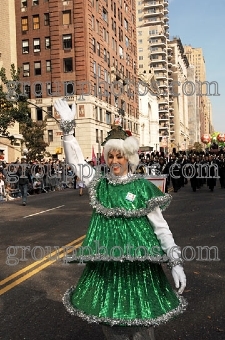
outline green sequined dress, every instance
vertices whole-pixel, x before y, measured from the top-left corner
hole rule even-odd
[[[73,255],[72,262],[86,262],[85,268],[76,287],[72,287],[64,294],[63,301],[67,309],[72,315],[76,315],[89,322],[125,326],[154,326],[167,321],[172,317],[182,312],[186,306],[185,300],[174,292],[162,268],[161,263],[166,261],[167,259],[154,232],[147,215],[158,206],[163,210],[170,204],[171,196],[163,193],[153,184],[147,180],[134,175],[126,178],[117,178],[109,175],[104,177],[96,177],[92,180],[89,190],[93,212],[88,231],[81,248]]]

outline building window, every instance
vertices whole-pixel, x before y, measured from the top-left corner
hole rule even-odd
[[[23,77],[29,77],[30,75],[30,64],[28,63],[24,63],[23,66]]]
[[[48,106],[47,109],[47,114],[50,118],[53,114],[53,106]]]
[[[42,108],[36,108],[36,116],[38,121],[42,121],[43,119],[43,115]]]
[[[97,55],[100,56],[100,43],[97,42]]]
[[[40,20],[39,15],[34,15],[33,18],[33,28],[34,30],[39,29],[40,29]]]
[[[95,30],[95,18],[92,14],[92,30]]]
[[[53,130],[48,130],[48,143],[53,142]]]
[[[107,52],[105,48],[104,49],[103,51],[104,55],[104,61],[107,62]]]
[[[110,67],[110,54],[111,53],[107,52],[107,57],[108,67]]]
[[[108,23],[108,14],[107,10],[103,7],[102,12],[102,17],[104,21]]]
[[[100,131],[101,137],[101,141],[100,141],[102,145],[103,141],[103,130]]]
[[[45,49],[50,49],[51,45],[50,47],[51,44],[50,43],[50,37],[45,37]]]
[[[33,0],[32,3],[33,6],[39,5],[39,0]]]
[[[99,143],[99,140],[98,129],[96,129],[96,143]]]
[[[52,86],[51,82],[46,82],[46,92],[49,97],[52,93]],[[48,108],[47,106],[47,110],[48,112]]]
[[[105,82],[108,82],[108,72],[105,68],[104,70],[104,78]]]
[[[63,15],[62,19],[63,23],[63,25],[67,25],[71,24],[71,10],[66,10],[68,11],[63,11],[62,15]]]
[[[67,58],[63,59],[64,68],[64,72],[66,73],[68,72],[72,72],[73,70],[73,63],[72,58]]]
[[[158,30],[150,30],[149,33],[149,35],[157,35],[158,34]]]
[[[52,61],[48,60],[46,62],[46,72],[51,72],[51,62]]]
[[[100,122],[103,122],[102,109],[103,108],[99,108],[99,118]]]
[[[123,58],[124,55],[123,50],[123,49],[120,45],[119,47],[119,52],[120,58]]]
[[[27,7],[27,0],[21,0],[21,7]]]
[[[93,68],[94,76],[96,76],[96,62],[94,60],[93,64]]]
[[[64,83],[64,96],[70,96],[74,95],[74,82],[72,81],[67,81],[65,82]]]
[[[41,62],[39,61],[35,62],[34,63],[34,74],[37,75],[41,75]]]
[[[28,17],[22,17],[21,20],[21,26],[22,32],[28,31]]]
[[[49,26],[50,24],[50,20],[49,13],[45,13],[44,16],[44,24],[45,26]]]
[[[119,41],[123,41],[123,30],[119,28]]]
[[[93,52],[96,52],[96,42],[94,38],[92,40],[92,44]]]
[[[111,123],[111,113],[108,111],[106,111],[106,124],[110,125]]]
[[[41,51],[40,44],[40,39],[39,38],[35,38],[33,41],[33,44],[34,52],[40,52]]]
[[[106,40],[106,30],[103,26],[103,38],[105,42]]]
[[[99,22],[100,21],[96,20],[96,30],[99,35],[100,30],[99,27]]]
[[[124,26],[127,31],[128,31],[128,22],[125,18],[124,20]]]
[[[35,97],[42,98],[42,87],[41,83],[37,83],[37,85],[36,83],[34,89],[35,95]]]
[[[98,77],[101,78],[101,67],[102,66],[98,65]]]
[[[72,34],[66,34],[68,35],[63,35],[62,40],[63,38],[63,49],[71,49],[72,47]]]
[[[24,94],[25,94],[27,99],[30,99],[31,97],[31,89],[30,85],[25,85],[24,88]]]
[[[22,43],[22,53],[25,54],[29,53],[29,40],[23,40]]]

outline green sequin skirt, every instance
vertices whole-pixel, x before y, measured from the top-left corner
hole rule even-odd
[[[76,287],[72,287],[64,294],[63,301],[67,309],[72,315],[76,315],[89,322],[125,326],[155,326],[167,321],[172,317],[184,311],[186,307],[186,301],[174,292],[160,264],[155,264],[147,261],[143,262],[103,262],[88,262]]]

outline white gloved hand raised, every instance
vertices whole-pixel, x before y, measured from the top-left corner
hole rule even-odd
[[[172,276],[174,280],[175,286],[178,290],[178,294],[182,294],[186,286],[186,276],[184,272],[183,267],[181,265],[177,265],[172,268]]]
[[[59,114],[61,119],[60,126],[62,130],[65,134],[68,134],[73,133],[73,129],[75,125],[76,107],[75,103],[72,104],[72,108],[71,110],[66,100],[64,99],[57,99],[54,104],[55,109],[56,109]]]

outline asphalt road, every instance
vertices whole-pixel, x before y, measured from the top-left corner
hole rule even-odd
[[[60,192],[54,192],[29,197],[27,207],[22,206],[20,200],[0,204],[0,339],[7,340],[51,340],[55,339],[76,340],[104,340],[100,325],[88,324],[75,317],[70,316],[63,306],[61,300],[65,290],[76,283],[83,269],[83,265],[71,264],[64,264],[61,258],[65,245],[78,246],[86,232],[91,214],[87,192],[80,198],[77,190],[67,189]],[[187,285],[184,295],[189,304],[186,312],[164,325],[160,326],[155,329],[156,340],[199,340],[203,339],[218,340],[225,339],[225,291],[224,238],[225,190],[217,187],[213,193],[204,187],[193,194],[188,184],[177,193],[172,193],[173,199],[169,208],[164,212],[164,216],[168,222],[177,243],[182,247],[187,258],[193,260],[185,262],[185,270],[187,277]],[[211,260],[204,261],[205,252],[201,255],[200,250],[202,246],[215,247],[216,252],[210,251]],[[165,268],[168,278],[173,283],[169,270]]]

